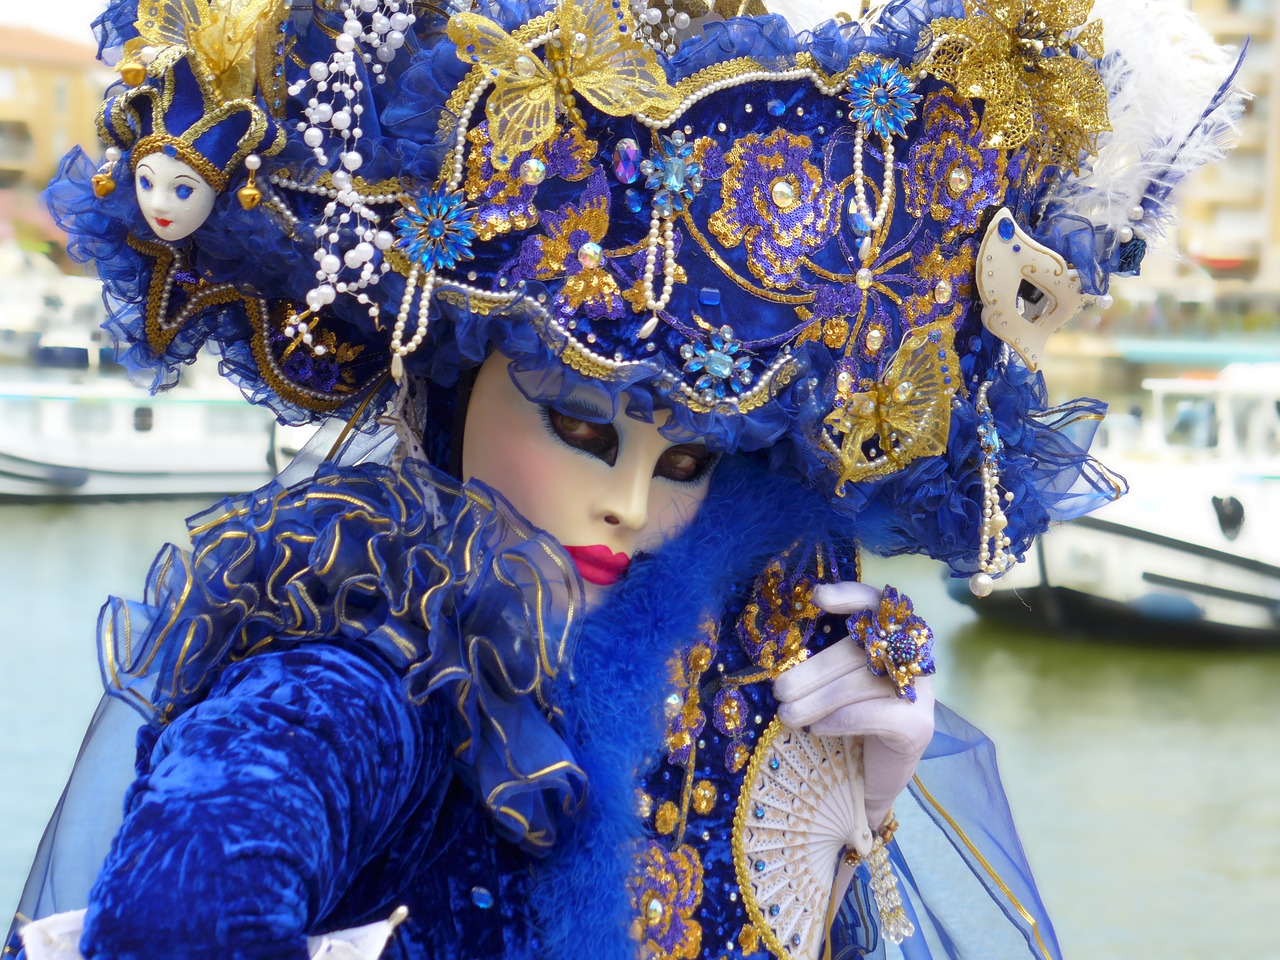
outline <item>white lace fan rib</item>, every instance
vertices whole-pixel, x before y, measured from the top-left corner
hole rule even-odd
[[[787,728],[775,719],[762,735],[748,767],[735,818],[733,840],[735,866],[744,904],[766,947],[781,960],[817,960],[821,956],[834,880],[845,850],[870,848],[871,838],[865,821],[861,737],[822,737]]]

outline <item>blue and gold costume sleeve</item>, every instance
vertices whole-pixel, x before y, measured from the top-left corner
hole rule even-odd
[[[312,643],[257,656],[229,667],[210,696],[162,730],[126,799],[125,820],[92,893],[82,948],[86,957],[120,960],[155,956],[158,944],[170,960],[214,958],[307,958],[305,934],[343,926],[389,908],[364,890],[386,898],[395,884],[361,881],[401,859],[400,841],[429,834],[436,803],[422,802],[447,786],[441,723],[432,722],[430,705],[413,705],[403,693],[398,673],[368,649],[349,644]]]

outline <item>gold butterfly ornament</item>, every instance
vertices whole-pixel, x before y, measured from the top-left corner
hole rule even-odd
[[[823,446],[834,455],[839,473],[835,493],[845,496],[844,484],[892,474],[917,458],[942,454],[946,448],[950,422],[950,402],[959,385],[959,361],[954,349],[954,329],[944,321],[913,330],[903,340],[888,368],[878,382],[859,384],[848,370],[838,374],[834,409],[823,422],[832,432],[823,436]]]
[[[558,130],[558,115],[562,114],[572,123],[582,123],[575,97],[580,96],[601,112],[617,118],[641,113],[660,117],[672,111],[680,101],[651,49],[646,48],[637,36],[629,4],[582,3],[569,0],[555,10],[549,37],[544,44],[545,60],[537,55],[536,49],[504,31],[496,22],[473,13],[458,13],[449,21],[448,32],[461,60],[473,65],[493,87],[486,104],[494,168],[508,170],[516,157],[551,139]]]

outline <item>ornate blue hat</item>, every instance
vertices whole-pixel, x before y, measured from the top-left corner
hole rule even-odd
[[[287,145],[265,168],[264,207],[252,212],[224,203],[190,246],[145,249],[134,240],[102,272],[119,302],[113,327],[129,345],[127,359],[165,384],[206,339],[224,351],[224,370],[289,420],[338,415],[371,420],[380,386],[408,376],[447,385],[496,349],[512,359],[512,376],[530,399],[553,404],[589,394],[601,416],[657,417],[671,436],[700,435],[725,452],[766,452],[773,466],[829,493],[873,550],[929,552],[960,571],[999,574],[1052,519],[1079,514],[1123,489],[1085,453],[1102,406],[1090,400],[1050,409],[1035,367],[1042,341],[1083,303],[1104,296],[1110,274],[1135,271],[1145,239],[1158,233],[1185,146],[1216,142],[1234,110],[1230,65],[1219,62],[1180,138],[1126,186],[1124,223],[1089,208],[1094,161],[1125,135],[1107,107],[1123,94],[1132,103],[1138,40],[1123,37],[1115,50],[1088,0],[890,1],[859,20],[830,21],[798,34],[778,15],[723,17],[710,9],[635,17],[629,2],[484,3],[442,16],[366,12],[356,3],[287,22]],[[54,194],[67,196],[64,220],[85,242],[129,231],[127,198],[110,197],[79,217],[71,168]],[[159,316],[158,277],[183,293],[181,317]]]

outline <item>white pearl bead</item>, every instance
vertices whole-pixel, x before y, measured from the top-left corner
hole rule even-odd
[[[984,572],[980,572],[973,575],[969,581],[969,588],[971,593],[975,596],[981,598],[987,597],[993,592],[994,586],[994,580],[990,575]]]

